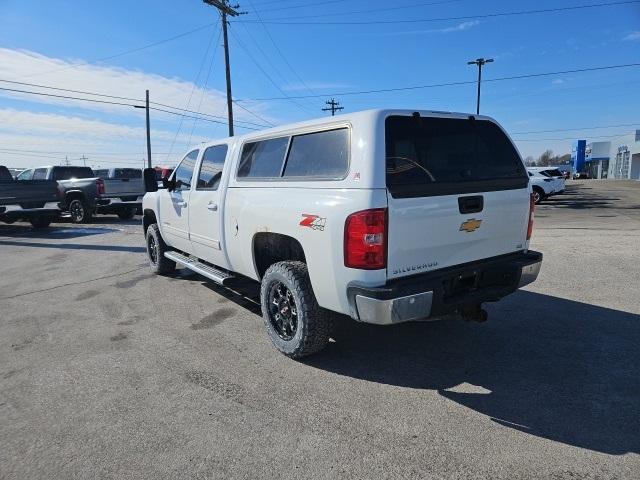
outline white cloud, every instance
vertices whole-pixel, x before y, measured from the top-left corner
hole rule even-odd
[[[639,41],[640,39],[640,31],[636,31],[632,32],[623,38],[623,40],[628,41]]]
[[[101,66],[49,57],[31,51],[0,48],[0,64],[2,68],[1,78],[74,90],[94,92],[109,95],[139,99],[143,103],[145,89],[150,89],[151,100],[185,109],[191,96],[189,109],[196,110],[202,97],[201,112],[226,118],[226,98],[224,93],[214,89],[202,90],[189,81],[110,66]],[[23,94],[14,92],[0,91],[0,95],[7,97],[22,98],[34,102],[50,104],[123,114],[135,114],[133,108],[49,97]],[[73,96],[85,96],[66,92],[54,91],[0,82],[2,87]],[[243,106],[270,120],[266,112],[267,105],[255,102],[243,102]],[[237,109],[236,120],[263,123],[244,110]],[[129,101],[91,97],[114,102],[133,103]],[[168,116],[156,111],[153,115]]]
[[[558,78],[559,79],[554,79],[551,83],[554,85],[560,85],[566,82],[562,79]]]
[[[139,165],[146,149],[146,132],[144,126],[144,110],[127,107],[3,91],[0,91],[0,164],[26,167],[46,163],[58,163],[57,158],[77,158],[84,154],[90,157],[90,163],[110,161]],[[1,79],[52,86],[73,90],[93,92],[143,100],[145,88],[150,90],[152,101],[196,111],[202,97],[201,113],[227,118],[225,94],[214,89],[194,89],[193,82],[118,67],[91,65],[78,60],[67,60],[49,57],[30,51],[0,48]],[[180,134],[176,135],[180,117],[156,111],[151,112],[153,163],[174,164],[188,147],[210,139],[197,135],[204,131],[226,136],[226,126],[201,120],[193,131],[193,119],[185,117]],[[41,89],[37,87],[0,82],[0,87],[82,97],[87,96],[70,92]],[[278,123],[267,113],[267,103],[243,102],[243,106],[272,122]],[[264,123],[240,108],[234,111],[237,121]],[[10,105],[2,97],[28,101],[24,109]],[[127,100],[92,97],[116,102],[135,103]],[[192,95],[191,103],[187,108],[188,100]]]
[[[437,29],[409,30],[383,33],[365,34],[363,36],[397,36],[414,35],[437,34],[446,34],[465,31],[470,29],[480,24],[481,22],[477,20],[472,21],[466,21],[453,26]]]
[[[460,23],[456,26],[445,28],[437,30],[432,30],[435,32],[445,33],[449,33],[463,31],[467,30],[476,26],[480,24],[481,21],[475,20],[473,21],[469,21]]]
[[[49,163],[58,163],[55,159],[63,160],[67,154],[72,159],[76,159],[82,155],[88,155],[90,165],[116,163],[138,165],[146,153],[145,127],[136,127],[96,120],[50,113],[36,113],[11,109],[0,109],[0,164],[28,167]],[[174,131],[152,129],[151,135],[154,163],[175,163],[188,146],[209,140],[200,136],[191,137],[185,133],[176,136]],[[175,138],[171,156],[166,156]]]

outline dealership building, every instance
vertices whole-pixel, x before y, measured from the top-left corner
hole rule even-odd
[[[572,143],[572,161],[573,171],[586,173],[592,178],[629,179],[640,180],[640,130],[636,130],[635,133],[620,136],[605,142],[587,142],[587,140],[577,140]]]

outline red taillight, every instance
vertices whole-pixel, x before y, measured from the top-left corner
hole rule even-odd
[[[531,238],[532,234],[534,221],[535,203],[534,195],[532,194],[531,193],[530,200],[530,204],[529,215],[528,226],[527,235],[526,239],[528,240]]]
[[[386,268],[387,252],[387,209],[372,209],[354,213],[348,216],[345,223],[344,240],[344,263],[346,267],[369,270],[381,269]]]
[[[104,181],[100,178],[96,180],[97,189],[97,193],[101,195],[105,193],[105,186]]]

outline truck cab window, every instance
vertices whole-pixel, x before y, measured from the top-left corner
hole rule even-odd
[[[192,179],[196,161],[200,150],[196,149],[187,154],[182,161],[174,173],[174,179],[176,183],[175,191],[190,190]]]
[[[32,178],[33,173],[33,169],[29,169],[22,172],[17,176],[17,180],[31,180]]]
[[[222,171],[227,153],[228,147],[227,145],[218,145],[207,148],[204,153],[199,172],[196,189],[201,190],[217,190],[220,182]]]
[[[38,168],[34,170],[33,180],[46,180],[47,178],[47,169],[45,168]]]
[[[244,145],[238,169],[237,177],[241,178],[246,177],[269,178],[276,178],[280,177],[281,171],[290,137],[281,137],[272,139],[248,143]]]
[[[347,173],[349,161],[349,132],[347,128],[338,129],[295,136],[292,139],[284,173],[284,177],[310,177],[332,179],[343,178]]]

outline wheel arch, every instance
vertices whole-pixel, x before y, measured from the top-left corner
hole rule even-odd
[[[304,250],[300,242],[293,237],[285,234],[270,232],[258,232],[253,236],[252,243],[252,254],[255,271],[258,279],[261,279],[266,271],[272,264],[283,261],[300,261],[306,264],[307,262]]]

